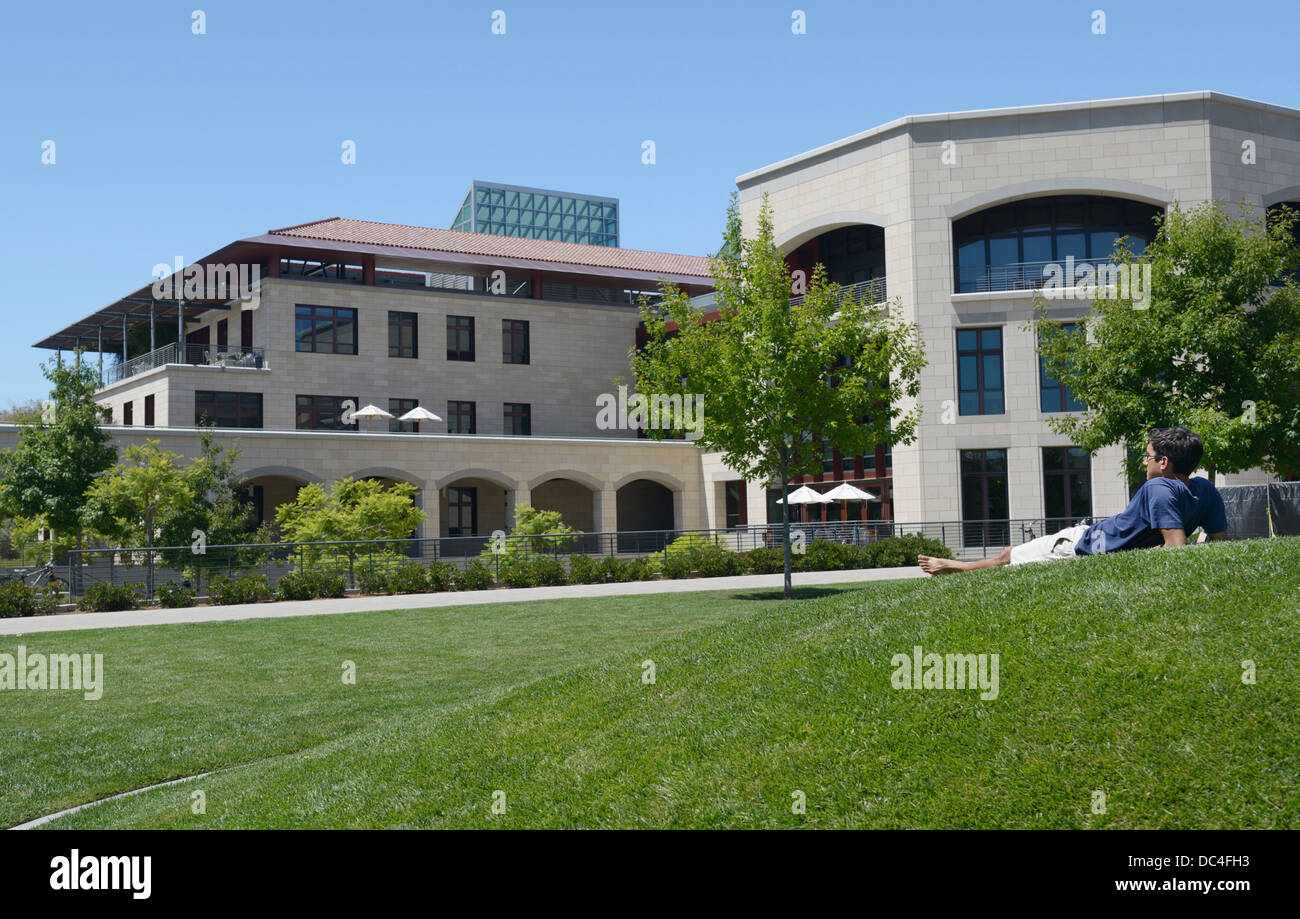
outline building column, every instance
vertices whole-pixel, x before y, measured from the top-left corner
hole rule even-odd
[[[515,524],[517,508],[522,504],[531,504],[531,491],[527,484],[521,481],[517,483],[515,489],[506,492],[506,517],[507,521],[506,528],[507,532],[511,532]]]
[[[421,506],[424,511],[424,517],[421,530],[426,540],[437,538],[441,536],[440,504],[440,490],[431,488],[427,488],[420,493]],[[434,558],[436,553],[435,547],[436,543],[427,541],[422,544],[422,557],[429,559]]]
[[[593,491],[593,521],[598,531],[607,533],[617,531],[618,526],[617,515],[617,491],[611,487],[606,487],[598,491]]]

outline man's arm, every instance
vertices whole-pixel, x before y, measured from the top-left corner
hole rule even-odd
[[[1187,545],[1187,541],[1185,533],[1182,528],[1161,528],[1160,532],[1163,539],[1163,548],[1181,547]]]

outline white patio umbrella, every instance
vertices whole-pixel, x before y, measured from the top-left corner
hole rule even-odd
[[[393,419],[394,415],[372,404],[368,404],[362,408],[357,410],[352,413],[353,419],[362,418],[366,418],[370,419],[379,418]],[[373,431],[373,421],[371,429]]]
[[[405,422],[438,421],[442,421],[441,417],[419,405],[398,417],[398,421]]]
[[[822,504],[831,503],[831,499],[805,485],[788,494],[788,504]],[[787,499],[777,499],[777,503],[782,503]]]
[[[847,501],[876,501],[880,500],[879,496],[847,483],[843,483],[825,494],[826,499],[842,501],[842,511],[841,520],[847,520]]]

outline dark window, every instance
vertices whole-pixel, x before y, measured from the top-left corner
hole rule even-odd
[[[447,415],[448,433],[471,434],[476,434],[476,403],[471,401],[448,401]]]
[[[1003,449],[960,450],[963,529],[963,542],[965,546],[1009,546],[1009,507],[1007,465],[1007,451]]]
[[[229,346],[229,320],[224,318],[217,321],[217,348],[219,352],[227,351]]]
[[[1041,411],[1046,412],[1086,411],[1086,406],[1074,397],[1073,393],[1064,385],[1052,378],[1048,373],[1044,358],[1040,355],[1039,359],[1040,371],[1040,389]],[[1072,331],[1078,328],[1076,324],[1062,324],[1062,331]]]
[[[531,405],[523,403],[504,403],[504,433],[508,435],[526,436],[531,434]]]
[[[956,271],[955,291],[962,292],[1036,288],[1043,286],[1045,263],[1064,263],[1068,256],[1080,260],[1109,261],[1119,237],[1127,237],[1127,248],[1140,255],[1155,236],[1154,218],[1164,210],[1154,205],[1108,197],[1054,196],[1006,203],[953,222],[953,236]]]
[[[725,525],[728,529],[747,525],[746,488],[746,483],[742,480],[725,481]]]
[[[252,347],[253,331],[253,312],[249,309],[243,309],[240,314],[241,332],[241,339],[240,343],[243,348]]]
[[[1092,514],[1090,464],[1089,455],[1078,447],[1050,447],[1043,449],[1045,534],[1055,533],[1062,528],[1075,525]]]
[[[354,419],[345,425],[343,415],[349,409],[354,410],[359,407],[356,397],[325,396],[315,395],[297,395],[296,400],[296,429],[354,431],[359,430]],[[350,402],[351,406],[345,406],[344,402]]]
[[[133,425],[133,401],[126,401],[123,406],[123,424],[128,426]]]
[[[529,322],[517,320],[503,320],[503,362],[514,364],[530,364],[529,336]]]
[[[195,425],[210,425],[226,428],[263,428],[262,394],[258,393],[247,393],[204,391],[195,391]]]
[[[145,418],[143,423],[147,426],[155,426],[155,395],[147,395],[144,399],[144,412]]]
[[[357,309],[304,305],[295,305],[295,331],[296,351],[341,354],[357,354]]]
[[[957,344],[959,411],[960,415],[1004,414],[1002,331],[1000,327],[989,328],[957,330]]]
[[[419,422],[402,422],[397,420],[400,416],[417,407],[419,401],[415,399],[395,399],[389,398],[388,411],[395,417],[389,420],[389,431],[396,433],[419,433]]]
[[[447,315],[447,360],[474,361],[474,317]]]
[[[477,489],[473,487],[466,488],[448,487],[448,535],[453,537],[458,536],[472,536],[477,534]]]
[[[418,358],[417,341],[417,314],[413,312],[406,312],[388,311],[388,351],[389,357],[405,358]]]

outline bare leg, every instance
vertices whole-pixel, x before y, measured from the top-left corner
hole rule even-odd
[[[922,555],[918,556],[918,565],[927,573],[933,575],[944,574],[1010,565],[1011,549],[1008,547],[995,557],[987,558],[971,562],[966,562],[949,559],[926,556]]]

